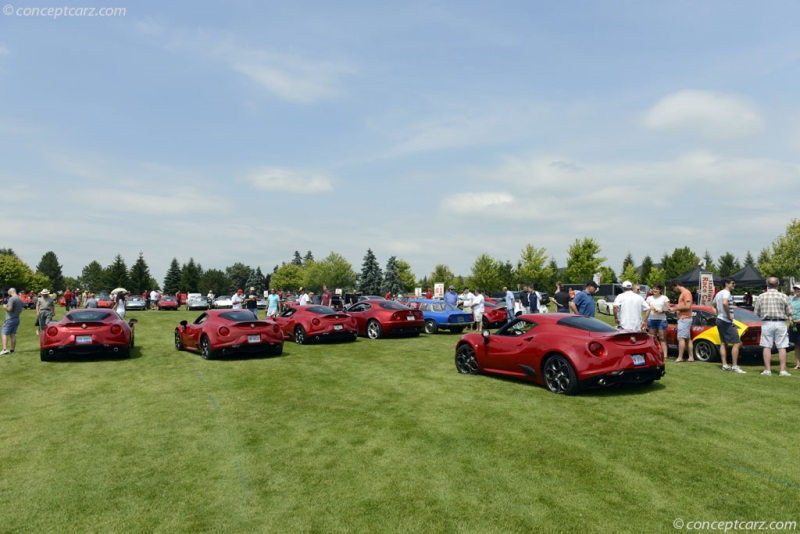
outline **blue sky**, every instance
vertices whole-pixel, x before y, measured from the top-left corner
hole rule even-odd
[[[0,17],[0,169],[0,246],[11,247],[33,268],[48,249],[56,252],[67,275],[76,276],[91,259],[107,266],[119,252],[130,266],[141,251],[159,281],[174,256],[182,263],[193,257],[206,268],[223,268],[238,261],[269,271],[298,250],[321,258],[336,250],[358,270],[369,247],[383,266],[391,254],[407,260],[420,278],[442,262],[464,276],[481,252],[515,263],[527,242],[544,249],[563,267],[571,242],[594,237],[616,272],[629,251],[637,262],[685,246],[717,258],[728,250],[741,259],[771,243],[798,214],[800,174],[800,34],[796,29],[800,6],[796,1],[394,2],[62,2],[8,0]],[[125,7],[125,17],[26,17],[19,7]]]

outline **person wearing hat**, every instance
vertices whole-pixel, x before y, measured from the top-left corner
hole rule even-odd
[[[576,293],[574,299],[569,304],[571,311],[575,314],[591,317],[595,317],[595,308],[594,293],[598,290],[598,286],[593,280],[586,283],[584,290]]]
[[[303,287],[299,287],[299,295],[297,300],[298,306],[305,306],[309,304],[310,302],[310,297],[306,293]]]
[[[649,310],[649,306],[639,294],[632,291],[633,285],[629,280],[622,283],[623,293],[615,298],[613,302],[613,311],[616,323],[618,327],[624,330],[635,331],[643,331],[646,326],[642,319],[642,313]]]
[[[236,293],[231,297],[232,309],[237,309],[241,310],[243,301],[243,289],[238,289]]]
[[[53,298],[51,297],[48,289],[44,289],[40,292],[40,296],[37,300],[36,307],[36,312],[38,319],[38,324],[40,329],[44,329],[48,323],[55,319],[55,303]],[[37,328],[37,334],[40,332]]]
[[[256,293],[255,287],[250,287],[248,295],[244,301],[245,308],[252,312],[257,319],[258,317],[258,296]]]
[[[457,309],[458,296],[453,285],[450,285],[447,291],[444,296],[445,305],[445,309],[450,310]]]
[[[795,370],[800,370],[800,283],[793,283],[792,290],[793,295],[791,299],[791,303],[793,310],[792,318],[793,320],[790,332],[790,342],[794,343],[795,361]]]

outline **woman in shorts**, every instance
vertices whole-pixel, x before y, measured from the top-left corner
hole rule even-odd
[[[668,348],[666,338],[667,325],[666,312],[668,308],[669,298],[663,295],[663,286],[660,284],[655,284],[652,289],[652,295],[646,298],[646,302],[649,306],[645,316],[647,323],[648,332],[659,339],[664,357],[666,359]]]

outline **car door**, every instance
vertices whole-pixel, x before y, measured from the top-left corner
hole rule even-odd
[[[489,343],[484,345],[485,352],[480,365],[487,371],[518,376],[526,375],[524,366],[532,367],[533,356],[531,352],[534,348],[532,344],[535,338],[535,323],[529,320],[517,318],[490,336]]]
[[[293,336],[294,328],[296,320],[295,315],[297,312],[297,308],[287,308],[281,313],[276,317],[276,321],[285,335],[289,336]]]
[[[208,313],[203,313],[192,323],[187,324],[184,330],[184,347],[199,349],[200,346],[199,341],[204,327],[204,323],[208,320]]]
[[[366,323],[368,319],[367,315],[372,306],[366,300],[352,305],[347,311],[347,312],[356,319],[357,328],[359,335],[366,336]]]

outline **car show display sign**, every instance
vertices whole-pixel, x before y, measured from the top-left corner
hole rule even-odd
[[[698,304],[704,306],[708,306],[712,305],[714,294],[714,288],[713,273],[701,273],[700,275],[698,297]]]
[[[422,297],[422,288],[420,287],[416,287],[414,291],[415,296],[418,298]]]
[[[437,298],[443,298],[444,296],[444,283],[435,283],[434,286],[434,297]]]

